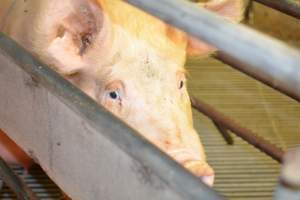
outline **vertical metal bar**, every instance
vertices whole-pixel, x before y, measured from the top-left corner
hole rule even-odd
[[[234,141],[231,135],[229,134],[227,129],[215,121],[213,121],[214,124],[223,137],[227,144],[232,145],[233,145]]]
[[[300,2],[296,0],[255,0],[255,1],[272,8],[282,12],[286,14],[294,17],[300,19]]]

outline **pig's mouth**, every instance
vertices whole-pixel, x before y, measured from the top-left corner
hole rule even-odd
[[[214,173],[213,169],[209,166],[205,160],[201,159],[194,153],[190,150],[186,149],[178,149],[174,150],[168,151],[168,154],[187,169],[190,171],[195,175],[201,178],[201,180],[209,186],[213,186],[214,180]]]

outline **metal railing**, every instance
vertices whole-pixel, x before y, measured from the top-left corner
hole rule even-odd
[[[277,10],[282,12],[286,14],[294,17],[300,19],[300,1],[294,0],[255,0],[255,1],[260,3]]]
[[[243,25],[233,23],[220,17],[205,9],[197,6],[192,3],[182,0],[162,0],[158,1],[136,0],[126,0],[130,3],[165,21],[166,22],[179,28],[196,37],[213,45],[223,52],[229,55],[234,60],[247,64],[247,66],[238,66],[241,71],[261,77],[267,82],[277,87],[280,91],[284,91],[300,101],[300,52],[279,41],[266,36]]]
[[[141,163],[148,168],[165,183],[168,187],[180,194],[181,199],[191,200],[204,199],[223,199],[223,197],[205,184],[198,178],[193,175],[172,159],[149,142],[140,134],[127,125],[89,97],[83,92],[62,77],[57,73],[34,58],[29,53],[16,43],[0,32],[0,53],[4,52],[6,57],[10,59],[31,76],[36,83],[46,88],[61,99],[65,104],[77,113],[88,124],[110,141],[131,157]],[[143,198],[148,200],[148,197]],[[87,183],[82,183],[86,185]]]
[[[285,94],[300,102],[300,52],[290,47],[278,40],[270,38],[245,26],[232,23],[212,13],[189,2],[182,0],[161,0],[157,1],[137,0],[126,0],[130,3],[170,24],[192,35],[217,47],[222,53],[216,56],[216,58],[228,64],[233,65],[233,67]],[[233,142],[225,129],[238,129],[235,132],[251,144],[261,149],[278,161],[282,160],[283,151],[275,146],[262,139],[260,139],[249,131],[241,130],[237,126],[221,116],[217,112],[211,112],[210,106],[201,103],[195,99],[192,102],[193,106],[213,120],[218,129],[229,143]],[[292,0],[275,1],[263,0],[255,0],[258,2],[278,10],[300,19],[300,3]],[[278,195],[273,196],[276,199],[282,199],[282,197],[290,197],[294,199],[299,199],[299,187],[295,189],[298,191],[284,189],[281,185],[278,190]],[[223,123],[216,124],[216,119],[221,119]]]
[[[254,76],[259,76],[263,81],[298,100],[300,100],[300,55],[299,51],[287,46],[283,43],[265,36],[242,25],[238,25],[230,22],[202,8],[196,6],[183,0],[159,0],[155,1],[143,0],[126,0],[130,3],[191,34],[196,37],[209,43],[215,46],[234,59],[239,62],[247,63],[247,65],[238,65],[238,69]],[[85,118],[88,123],[100,132],[104,132],[106,137],[124,151],[135,159],[147,166],[153,171],[169,186],[180,193],[184,199],[223,199],[223,197],[205,185],[197,178],[192,175],[185,170],[178,164],[160,151],[132,129],[108,112],[87,96],[62,78],[58,74],[35,59],[14,42],[2,34],[0,34],[0,49],[29,74],[40,83],[51,91],[56,95],[62,98],[64,102],[83,117]],[[296,10],[293,15],[298,15],[298,6]],[[172,174],[168,173],[170,169],[174,170]]]

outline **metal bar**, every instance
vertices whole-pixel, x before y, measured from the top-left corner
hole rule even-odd
[[[256,70],[252,70],[253,68],[247,64],[243,63],[227,54],[221,51],[214,55],[213,57],[218,60],[241,72],[246,74],[251,77],[263,83],[280,92],[286,95],[299,102],[300,100],[300,94],[295,90],[290,90],[287,86],[286,84],[282,84],[275,80],[270,76],[264,76],[266,75],[259,72],[261,71]]]
[[[213,121],[214,124],[223,137],[227,144],[232,145],[234,144],[234,141],[230,134],[229,134],[227,129],[221,125],[219,124],[215,121]]]
[[[299,200],[300,198],[300,170],[299,172],[300,166],[300,148],[296,148],[298,149],[293,149],[288,152],[284,157],[284,160],[281,173],[279,184],[274,194],[274,199],[277,200]]]
[[[33,192],[24,182],[24,181],[19,178],[13,171],[5,162],[0,156],[0,176],[3,181],[9,186],[12,191],[14,191],[16,195],[18,200],[38,200],[38,198]]]
[[[0,58],[12,61],[17,67],[7,61],[1,66],[0,81],[0,126],[25,150],[38,160],[47,173],[72,198],[84,200],[95,199],[170,199],[175,200],[184,199],[189,200],[204,199],[225,199],[161,151],[150,143],[142,136],[93,100],[58,74],[35,59],[21,47],[0,32]],[[36,80],[36,84],[30,84],[28,74]],[[22,68],[27,74],[20,74],[18,67]],[[14,123],[10,124],[6,117],[12,119]],[[51,93],[47,93],[43,87],[48,89]],[[98,173],[88,173],[94,170]],[[35,143],[38,138],[39,144]],[[33,125],[39,123],[38,127]]]
[[[240,126],[235,122],[221,113],[215,110],[214,108],[207,104],[193,97],[191,97],[191,102],[193,107],[214,121],[233,132],[234,134],[248,142],[250,144],[257,148],[271,157],[280,163],[282,162],[283,155],[284,153],[282,149],[273,144],[249,130]]]
[[[286,14],[294,17],[300,19],[300,2],[296,0],[254,0],[257,2],[272,8],[282,12]]]
[[[157,1],[141,0],[128,0],[126,1],[156,16],[170,24],[175,26],[198,38],[211,44],[232,57],[244,63],[247,63],[248,71],[259,73],[263,77],[268,77],[268,79],[273,80],[274,84],[279,85],[287,91],[300,99],[300,52],[275,39],[269,37],[242,25],[232,23],[203,8],[198,7],[192,3],[182,0],[161,0]]]

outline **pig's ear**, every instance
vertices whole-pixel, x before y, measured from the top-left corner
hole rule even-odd
[[[55,60],[59,62],[65,63],[63,65],[57,64],[57,69],[56,70],[65,75],[75,73],[83,66],[81,63],[82,57],[95,42],[95,40],[99,35],[103,28],[103,12],[99,1],[95,0],[71,0],[67,7],[66,5],[62,3],[65,7],[59,8],[62,10],[66,10],[65,16],[61,19],[57,20],[55,27],[55,33],[56,35],[48,49],[48,51]],[[67,63],[69,60],[73,62]]]
[[[247,0],[211,0],[205,3],[196,3],[200,6],[205,8],[218,14],[231,21],[238,22],[242,20],[243,18]],[[206,43],[191,36],[188,36],[188,42],[187,51],[188,55],[195,56],[205,56],[210,54],[216,51],[216,48]]]

